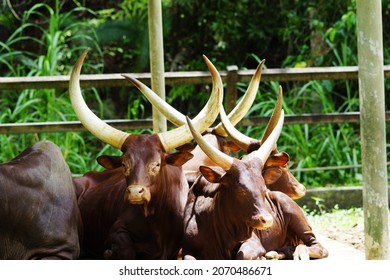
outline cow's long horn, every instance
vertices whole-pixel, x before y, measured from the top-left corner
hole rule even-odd
[[[225,170],[226,171],[230,169],[233,163],[233,158],[226,154],[222,152],[207,142],[202,136],[194,127],[194,126],[189,118],[187,116],[187,122],[194,139],[201,148],[204,153],[219,166]]]
[[[281,113],[282,107],[282,100],[283,96],[281,87],[279,87],[279,92],[276,104],[273,112],[268,123],[265,131],[261,140],[259,140],[247,136],[234,127],[234,125],[230,123],[222,106],[220,109],[221,123],[222,123],[227,133],[235,144],[243,150],[248,151],[250,147],[259,146],[266,140],[276,125]]]
[[[273,130],[269,135],[265,141],[264,141],[259,149],[254,151],[246,156],[249,157],[258,157],[264,163],[265,163],[271,153],[274,149],[282,129],[284,120],[284,111],[282,110],[280,114],[280,116]]]
[[[223,85],[222,80],[217,70],[214,67],[210,68],[213,78],[213,87],[211,95],[208,102],[198,115],[194,118],[193,122],[193,126],[201,133],[202,133],[213,124],[219,113],[219,109],[222,105],[223,97]],[[168,151],[184,144],[190,141],[193,137],[191,133],[187,124],[185,124],[179,127],[178,127],[173,130],[160,133],[159,134],[160,139],[165,151]]]
[[[122,76],[129,80],[140,90],[153,106],[171,122],[175,125],[178,126],[186,125],[186,119],[185,115],[180,112],[173,107],[162,99],[152,90],[144,84],[136,79],[128,75],[124,74]],[[213,90],[217,90],[218,87],[223,91],[223,86],[222,81],[219,74],[217,70],[210,60],[203,54],[203,58],[207,65],[211,74],[213,87]],[[192,120],[195,122],[205,114],[210,106],[209,104]],[[211,99],[207,102],[211,103],[213,102]]]
[[[265,60],[262,60],[258,66],[243,97],[240,101],[235,107],[227,116],[234,127],[247,113],[251,107],[255,99],[259,86],[261,78],[262,70]],[[222,123],[219,123],[214,129],[217,135],[226,137],[227,133],[224,128]]]
[[[259,140],[252,138],[249,137],[242,133],[237,129],[234,126],[229,120],[228,116],[227,116],[223,107],[224,106],[221,106],[220,111],[221,124],[223,125],[224,130],[227,134],[237,146],[241,149],[248,152],[249,146],[259,144]]]
[[[85,128],[93,134],[98,138],[104,142],[116,148],[121,149],[122,145],[129,134],[114,128],[110,126],[103,121],[94,114],[88,107],[83,99],[80,87],[80,73],[82,66],[82,64],[89,49],[86,49],[81,55],[76,62],[73,68],[70,76],[69,89],[70,98],[72,103],[73,108],[78,118]]]
[[[131,81],[160,112],[165,115],[167,119],[175,125],[178,126],[186,124],[186,120],[185,115],[178,111],[170,105],[162,100],[158,95],[145,85],[136,79],[130,76],[124,74],[122,76]],[[234,125],[238,123],[246,114],[249,110],[254,101],[260,83],[262,70],[265,60],[262,60],[258,66],[253,76],[246,92],[243,97],[233,110],[228,115],[230,122]],[[219,77],[216,69],[209,59],[203,55],[203,57],[211,73],[213,84],[217,82],[219,83]],[[227,135],[221,123],[214,128],[214,130],[218,135],[226,137]],[[197,118],[196,117],[192,120],[196,122]]]
[[[283,87],[279,86],[279,91],[277,101],[272,115],[268,123],[265,131],[261,139],[261,142],[267,141],[266,140],[273,130],[279,120],[282,109],[282,105],[283,93],[282,88]]]

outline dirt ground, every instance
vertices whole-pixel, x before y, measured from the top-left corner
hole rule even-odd
[[[337,241],[348,245],[363,252],[365,251],[364,238],[364,228],[362,224],[356,224],[351,227],[344,227],[322,228],[314,228],[314,233],[318,233],[324,236]]]

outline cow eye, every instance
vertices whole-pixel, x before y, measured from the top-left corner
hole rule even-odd
[[[130,161],[126,160],[122,160],[122,166],[124,170],[124,174],[125,176],[129,176],[131,172],[131,165]]]
[[[245,197],[247,195],[247,191],[246,191],[243,189],[239,188],[237,191],[237,195],[241,197]]]
[[[149,174],[153,176],[157,175],[160,169],[160,163],[158,162],[154,162],[150,163],[148,167],[149,171]]]

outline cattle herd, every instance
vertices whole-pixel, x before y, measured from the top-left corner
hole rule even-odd
[[[70,100],[78,118],[86,129],[100,140],[121,151],[121,156],[102,155],[96,159],[105,171],[91,171],[79,177],[73,177],[57,145],[45,140],[36,143],[8,162],[0,164],[0,259],[245,259],[316,259],[328,257],[328,251],[318,242],[303,211],[294,200],[305,195],[305,188],[288,170],[289,155],[277,149],[277,142],[283,126],[282,93],[281,89],[276,99],[275,108],[261,139],[253,139],[239,132],[235,127],[251,107],[259,87],[263,62],[259,64],[244,96],[234,109],[227,116],[223,107],[223,83],[218,71],[208,59],[204,57],[212,78],[212,91],[208,101],[198,115],[191,119],[174,109],[146,86],[132,77],[125,75],[145,96],[176,128],[165,132],[149,134],[129,134],[112,127],[100,119],[89,109],[82,96],[80,85],[80,74],[82,65],[87,53],[86,49],[77,61],[70,76],[69,89]],[[241,151],[245,155],[239,158],[233,152]],[[218,117],[220,122],[211,128]]]

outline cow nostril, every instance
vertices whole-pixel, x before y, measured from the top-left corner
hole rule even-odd
[[[139,190],[139,194],[141,194],[145,191],[144,188],[142,188]]]

